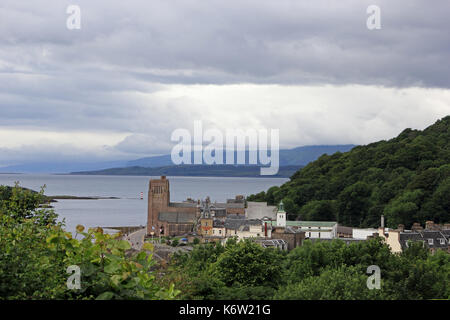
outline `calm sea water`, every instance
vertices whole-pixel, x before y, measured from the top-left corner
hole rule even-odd
[[[102,197],[117,197],[121,199],[95,200],[60,200],[53,204],[55,210],[59,215],[61,219],[65,219],[67,230],[73,232],[76,225],[81,224],[87,227],[106,226],[122,226],[145,225],[147,218],[147,198],[148,186],[150,177],[140,176],[111,176],[57,175],[0,174],[0,185],[14,185],[15,180],[19,182],[21,186],[40,191],[41,186],[46,185],[45,194],[50,195],[95,196]],[[205,199],[207,195],[214,201],[221,202],[238,194],[247,195],[264,191],[273,186],[282,184],[289,180],[285,178],[239,178],[217,177],[167,177],[170,181],[170,193],[172,201],[183,201],[189,197],[193,199]],[[144,192],[144,200],[140,199],[140,192]]]

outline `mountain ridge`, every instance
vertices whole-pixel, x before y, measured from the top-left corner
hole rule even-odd
[[[40,162],[27,163],[0,167],[0,172],[7,173],[67,173],[85,171],[94,171],[124,167],[133,167],[135,166],[153,168],[169,166],[173,166],[170,154],[140,158],[133,160],[103,161],[104,162],[66,162],[62,161]],[[348,145],[327,145],[303,146],[290,149],[284,149],[280,150],[280,166],[285,166],[296,165],[300,167],[315,159],[324,153],[333,153],[337,151],[346,151],[356,146],[350,144]],[[236,151],[234,156],[236,159]]]

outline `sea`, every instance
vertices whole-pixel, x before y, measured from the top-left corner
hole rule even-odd
[[[45,185],[45,194],[49,196],[112,197],[118,199],[76,200],[59,200],[51,205],[59,216],[59,221],[64,221],[66,230],[73,233],[77,225],[81,224],[87,228],[100,226],[104,227],[145,225],[147,220],[147,194],[150,179],[160,177],[138,176],[111,176],[36,174],[0,174],[0,185],[13,185],[16,181],[23,187],[38,191]],[[286,178],[194,177],[178,177],[169,177],[171,201],[182,201],[188,198],[195,199],[205,199],[208,195],[212,201],[223,202],[238,195],[246,196],[264,191],[273,186],[279,186],[288,181]],[[144,195],[141,200],[141,191]]]

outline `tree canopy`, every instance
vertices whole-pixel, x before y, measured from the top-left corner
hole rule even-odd
[[[282,200],[286,205],[288,212],[303,220],[335,220],[344,225],[359,227],[379,227],[380,215],[385,214],[387,227],[397,227],[398,223],[409,227],[415,222],[423,223],[428,220],[433,220],[438,223],[450,223],[450,139],[450,115],[423,130],[406,129],[395,138],[387,141],[381,141],[363,146],[358,146],[345,153],[338,152],[331,155],[323,155],[295,173],[288,182],[279,187],[272,187],[268,190],[248,197],[248,201],[265,201],[274,206]]]

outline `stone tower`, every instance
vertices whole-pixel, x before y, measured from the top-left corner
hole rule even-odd
[[[147,229],[147,233],[155,232],[153,234],[159,236],[160,232],[160,228],[163,226],[159,222],[159,212],[166,211],[169,206],[170,196],[169,186],[169,182],[165,176],[161,176],[161,179],[151,179],[149,183],[148,202],[148,212]]]

